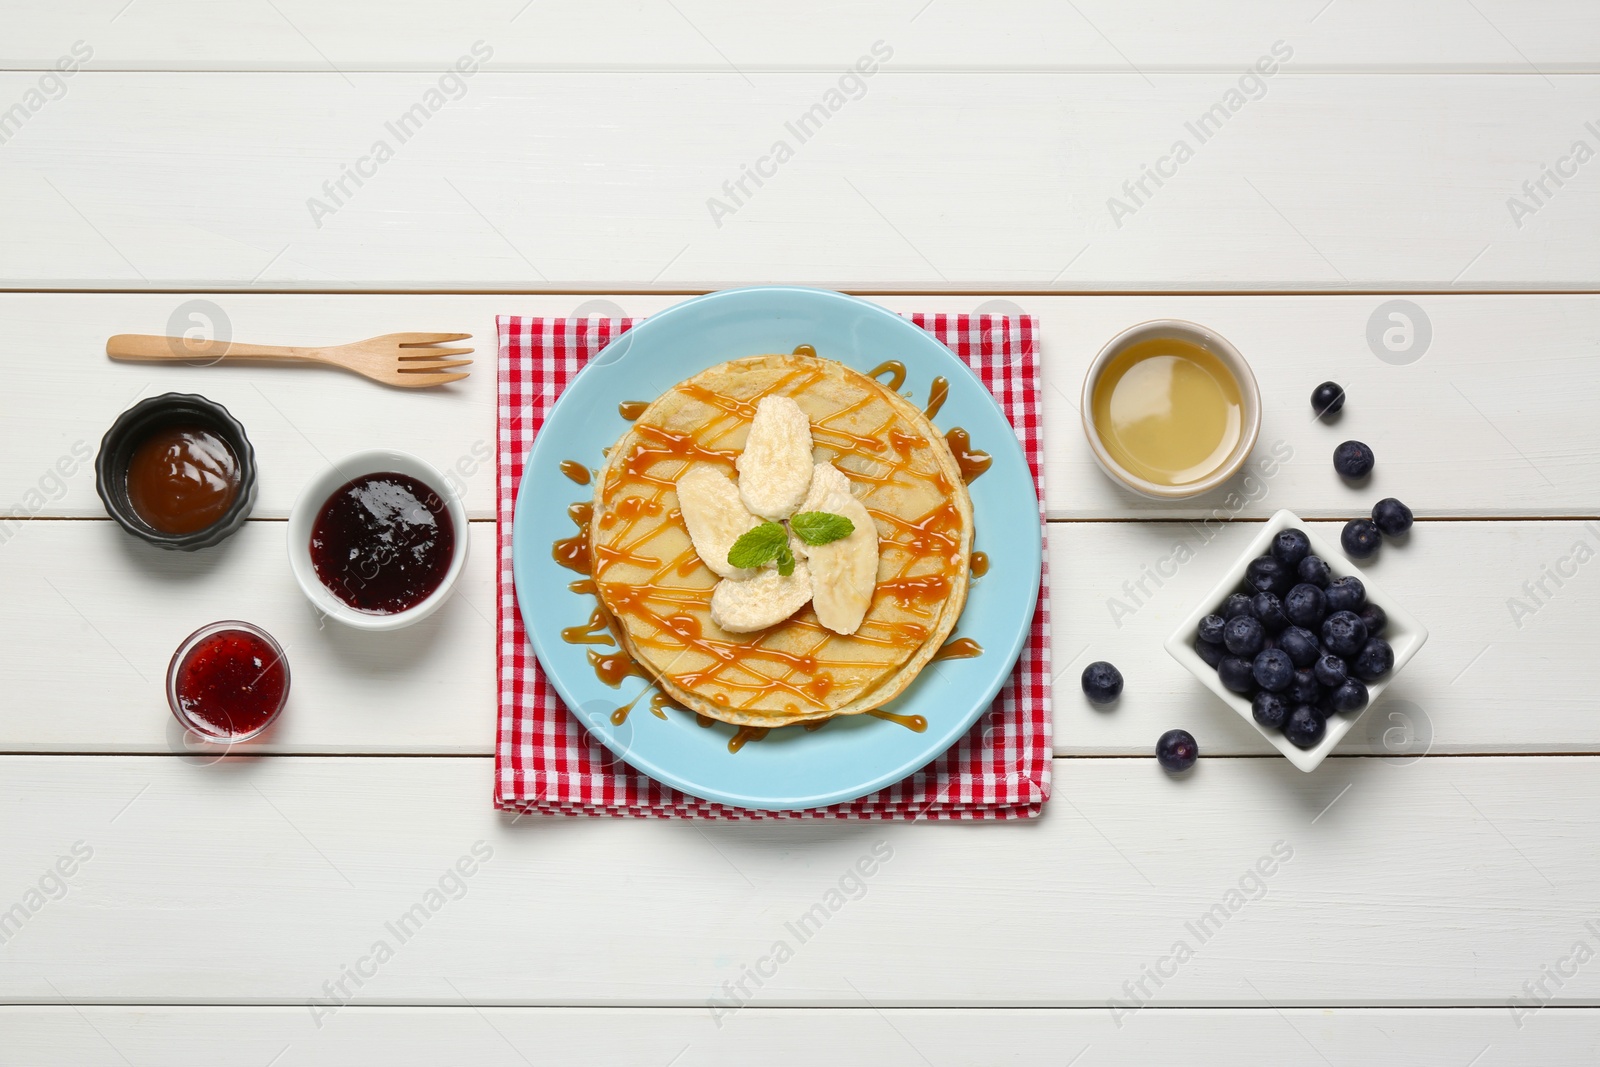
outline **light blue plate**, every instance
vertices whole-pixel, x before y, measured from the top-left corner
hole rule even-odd
[[[515,514],[513,553],[515,589],[525,626],[540,662],[564,701],[590,732],[622,760],[667,785],[710,801],[765,810],[803,809],[849,801],[900,780],[932,761],[960,738],[991,703],[1008,676],[1028,636],[1039,586],[1041,551],[1038,500],[1016,433],[976,375],[928,333],[877,305],[830,291],[785,287],[763,287],[724,291],[688,300],[652,317],[613,343],[576,377],[553,408],[527,460]],[[934,662],[885,710],[924,716],[930,724],[923,734],[865,714],[836,719],[814,733],[788,727],[730,754],[731,725],[700,727],[693,716],[673,709],[663,721],[650,713],[646,696],[620,726],[610,715],[648,686],[633,676],[615,690],[600,681],[586,659],[587,646],[565,643],[559,631],[588,620],[595,598],[568,590],[576,575],[552,559],[551,543],[576,533],[566,507],[589,494],[560,473],[559,464],[571,458],[593,468],[629,425],[617,411],[621,400],[652,400],[678,382],[726,359],[791,350],[803,343],[864,373],[887,359],[899,359],[908,369],[904,391],[921,405],[935,375],[950,380],[949,397],[937,419],[940,427],[963,426],[995,462],[970,488],[976,519],[975,547],[989,554],[990,571],[974,583],[954,636],[974,638],[985,650],[978,658]]]

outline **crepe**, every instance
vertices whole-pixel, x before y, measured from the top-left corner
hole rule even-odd
[[[673,700],[703,715],[741,726],[771,727],[867,711],[882,706],[905,689],[945,642],[963,609],[969,582],[973,525],[970,497],[950,448],[920,411],[885,385],[830,360],[804,355],[763,355],[721,363],[673,387],[652,402],[610,451],[596,481],[589,544],[597,595],[618,624],[626,650]],[[852,635],[835,634],[820,625],[810,605],[776,626],[746,635],[723,632],[712,620],[708,604],[718,578],[697,555],[677,507],[675,481],[698,464],[713,464],[732,477],[759,398],[771,394],[791,397],[811,419],[815,461],[834,463],[878,526],[879,558],[876,592],[861,627]]]

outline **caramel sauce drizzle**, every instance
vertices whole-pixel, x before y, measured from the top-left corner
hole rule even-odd
[[[559,467],[560,471],[572,481],[580,485],[587,485],[591,482],[592,472],[586,466],[574,460],[569,459],[561,461]]]
[[[795,355],[815,358],[817,355],[816,349],[810,344],[800,344],[794,348],[792,354]]]
[[[628,676],[650,677],[626,652],[616,651],[603,654],[592,649],[587,652],[588,662],[595,671],[597,678],[612,688],[617,688]]]
[[[886,385],[892,392],[898,392],[904,385],[907,373],[906,365],[902,361],[890,359],[884,362],[868,372],[867,376],[875,380],[879,378],[886,373],[890,375],[890,381]]]
[[[627,704],[617,708],[610,714],[610,720],[613,725],[619,726],[623,724],[632,710],[646,693],[652,691],[650,686],[643,689]]]
[[[988,453],[972,448],[970,436],[966,430],[956,426],[946,434],[946,440],[962,474],[963,481],[968,485],[989,470],[992,464],[992,458]]]
[[[973,577],[981,577],[988,573],[990,562],[989,557],[986,552],[976,551],[971,555],[970,567]]]
[[[941,660],[975,658],[982,655],[984,650],[978,642],[971,638],[960,638],[946,643],[938,650],[932,658],[936,661]]]
[[[727,747],[730,753],[738,753],[748,742],[758,742],[764,739],[770,732],[770,728],[762,727],[741,726],[729,741]]]
[[[801,724],[806,732],[814,732],[822,728],[828,723],[832,721],[831,715],[830,717],[812,720]]]
[[[941,573],[933,573],[915,577],[900,578],[879,582],[877,589],[879,594],[894,597],[903,604],[926,603],[942,600],[950,593],[951,584],[947,576]]]
[[[710,728],[715,724],[716,720],[699,713],[695,713],[696,722],[699,727],[706,728]]]
[[[938,376],[933,379],[930,389],[928,404],[924,411],[924,416],[931,421],[936,417],[948,399],[949,389],[949,382],[944,376]]]
[[[652,714],[661,719],[666,720],[667,716],[664,709],[671,707],[675,707],[670,696],[664,692],[658,691],[652,697],[649,707]]]
[[[925,717],[919,714],[915,715],[907,715],[885,711],[881,709],[874,709],[866,713],[879,719],[895,723],[918,733],[926,731],[928,723]]]
[[[591,615],[588,624],[564,628],[561,632],[562,640],[570,644],[613,645],[614,641],[607,616],[603,609],[597,606]]]
[[[628,421],[636,421],[647,409],[650,402],[631,400],[626,400],[619,403],[618,410],[621,417]]]

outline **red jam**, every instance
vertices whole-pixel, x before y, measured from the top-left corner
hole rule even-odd
[[[222,741],[246,738],[259,732],[275,718],[285,701],[289,682],[287,665],[276,645],[257,633],[242,629],[221,629],[199,638],[175,666],[172,681],[173,709],[197,732]]]
[[[171,426],[155,430],[132,453],[127,472],[128,499],[135,513],[152,528],[161,533],[175,535],[194,533],[213,525],[227,513],[238,494],[242,478],[237,458],[223,437],[201,426]]]
[[[451,517],[444,500],[424,483],[407,475],[392,472],[364,475],[345,484],[326,501],[312,528],[310,555],[319,580],[335,595],[356,610],[379,615],[395,614],[417,606],[442,585],[453,559],[455,536]]]

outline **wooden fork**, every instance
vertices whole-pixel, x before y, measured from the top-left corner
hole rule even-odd
[[[449,342],[470,339],[470,333],[392,333],[345,345],[320,348],[251,345],[234,342],[148,335],[117,335],[107,339],[106,354],[116,360],[150,362],[217,362],[322,363],[345,368],[382,383],[407,388],[429,387],[465,379],[469,372],[447,373],[451,369],[471,364],[473,360],[450,360],[446,358],[472,353],[475,349],[436,347]]]

